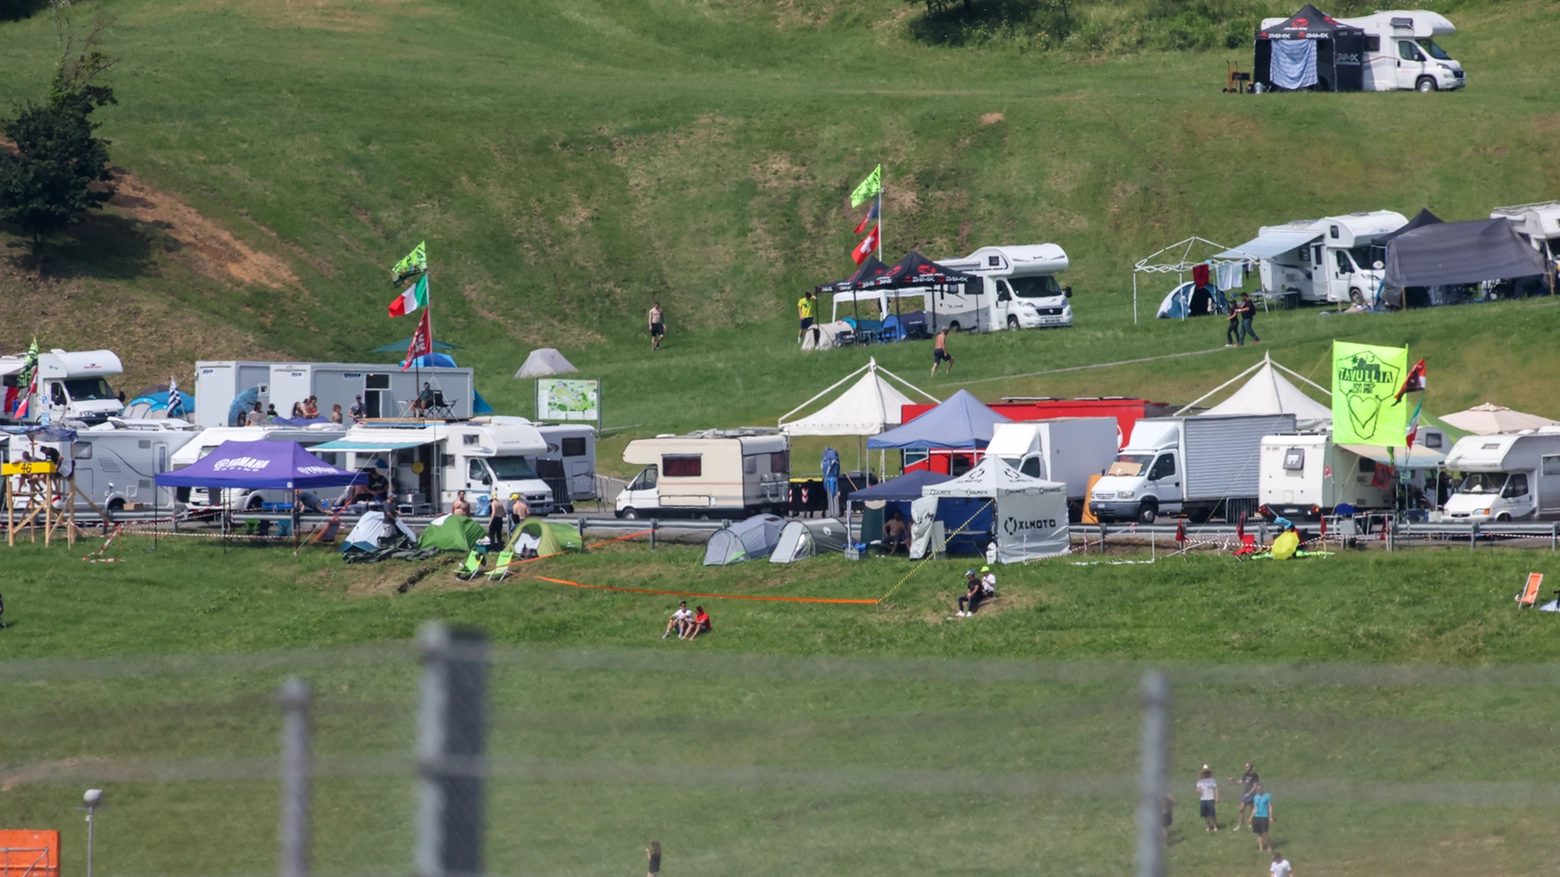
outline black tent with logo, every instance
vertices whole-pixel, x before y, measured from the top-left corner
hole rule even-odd
[[[1253,79],[1267,88],[1280,90],[1359,91],[1363,89],[1363,66],[1365,34],[1362,29],[1341,23],[1307,3],[1290,18],[1273,27],[1260,29],[1256,34]]]
[[[884,287],[899,288],[940,285],[960,284],[972,281],[976,277],[943,266],[913,250],[876,279],[864,282],[856,287],[867,289]]]
[[[850,291],[864,288],[860,285],[879,278],[888,271],[889,267],[875,257],[869,256],[860,266],[845,279],[821,285],[815,288],[818,295]]]

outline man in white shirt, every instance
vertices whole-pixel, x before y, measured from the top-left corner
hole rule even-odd
[[[1290,863],[1284,857],[1281,853],[1275,852],[1273,855],[1273,861],[1270,867],[1270,871],[1271,877],[1292,877],[1292,868]]]
[[[668,637],[675,630],[681,638],[691,625],[693,615],[686,605],[686,601],[680,601],[678,609],[673,613],[663,634],[663,639]]]
[[[1196,785],[1199,795],[1199,806],[1200,816],[1205,820],[1205,831],[1217,833],[1216,808],[1219,798],[1218,785],[1208,764],[1203,764]]]

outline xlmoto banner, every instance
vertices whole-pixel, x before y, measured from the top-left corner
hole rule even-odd
[[[1400,448],[1405,443],[1407,407],[1392,404],[1408,370],[1408,348],[1385,347],[1334,341],[1333,361],[1333,438],[1337,444],[1362,444]]]
[[[998,495],[994,525],[996,529],[999,561],[1003,563],[1021,562],[1069,553],[1068,515],[1065,485],[1059,484],[1044,489]]]

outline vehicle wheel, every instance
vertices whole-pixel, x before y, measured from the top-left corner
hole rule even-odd
[[[1358,287],[1351,287],[1349,291],[1350,301],[1352,305],[1363,305],[1365,301],[1363,293]]]
[[[250,498],[246,505],[246,510],[251,511],[257,511],[262,509],[264,505],[264,499],[257,495]]]
[[[1506,523],[1511,521],[1511,516],[1507,513],[1502,513],[1496,516],[1495,521],[1498,523]]]
[[[951,321],[948,326],[948,330],[955,333],[959,332],[961,329],[960,323],[957,321]]]
[[[1011,330],[1015,330],[1019,328],[1019,319],[1014,315],[1009,315],[1007,318],[1007,327]]]
[[[567,504],[558,508],[558,511],[564,514],[574,514],[574,508],[572,504]]]
[[[1429,77],[1421,77],[1416,84],[1417,91],[1421,93],[1431,93],[1438,90],[1435,80]]]
[[[1144,524],[1153,524],[1157,517],[1157,507],[1154,503],[1148,502],[1144,502],[1140,507],[1137,516],[1138,522]]]
[[[623,519],[632,520],[637,520],[639,517],[637,510],[631,507],[628,507],[619,512],[618,516]]]

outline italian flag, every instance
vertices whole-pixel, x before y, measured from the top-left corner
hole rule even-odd
[[[414,284],[408,288],[389,304],[388,309],[389,316],[393,317],[409,314],[428,305],[428,294],[427,277],[425,274]]]

